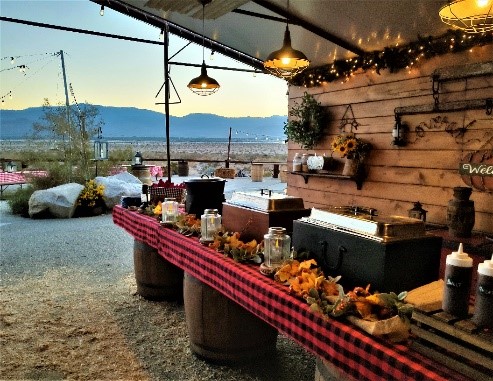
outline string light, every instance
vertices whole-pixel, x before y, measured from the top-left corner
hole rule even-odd
[[[397,47],[388,47],[380,51],[367,52],[363,55],[349,59],[335,60],[329,64],[311,69],[308,69],[291,80],[289,84],[307,87],[320,86],[324,83],[338,81],[342,83],[359,71],[364,72],[368,71],[379,74],[383,70],[387,69],[392,73],[402,70],[410,71],[411,68],[428,59],[452,52],[470,51],[476,46],[481,46],[493,43],[493,36],[492,32],[466,36],[462,31],[450,30],[439,37],[422,37],[417,41]]]
[[[104,5],[101,5],[100,12],[100,16],[104,16]]]

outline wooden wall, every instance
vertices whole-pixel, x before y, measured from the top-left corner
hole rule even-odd
[[[311,177],[306,184],[302,176],[294,174],[288,174],[288,195],[303,197],[306,207],[322,207],[332,205],[358,205],[376,208],[381,214],[407,215],[414,202],[419,201],[428,212],[426,221],[446,225],[447,202],[452,198],[454,186],[466,186],[458,173],[459,163],[466,154],[481,149],[493,149],[493,115],[487,115],[485,110],[431,113],[403,116],[402,121],[410,127],[406,137],[408,144],[402,147],[393,146],[391,132],[395,123],[394,109],[398,107],[435,104],[432,93],[432,72],[437,69],[493,61],[493,46],[489,45],[466,52],[446,55],[428,60],[417,69],[391,74],[384,70],[380,75],[371,72],[356,74],[346,83],[331,82],[321,87],[304,88],[291,86],[289,92],[289,108],[299,101],[305,91],[313,95],[327,110],[330,116],[324,139],[315,149],[306,151],[291,141],[288,146],[288,168],[296,151],[330,155],[330,143],[339,130],[340,123],[347,106],[351,104],[356,120],[360,125],[356,131],[357,136],[373,143],[373,149],[367,162],[368,175],[361,190],[357,190],[355,183],[347,180]],[[493,74],[440,83],[439,103],[471,99],[493,98]],[[474,189],[471,198],[475,202],[476,220],[474,231],[493,233],[493,191],[486,192]],[[445,128],[455,122],[455,129],[465,126],[474,121],[462,136],[457,136],[458,131],[448,133]],[[447,118],[448,123],[436,123],[431,120],[436,117]],[[421,137],[416,134],[416,128],[419,124],[425,129]]]

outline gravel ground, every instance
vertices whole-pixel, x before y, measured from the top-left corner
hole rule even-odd
[[[133,269],[132,238],[113,223],[110,215],[86,218],[33,220],[10,215],[6,201],[0,201],[0,379],[5,380],[198,380],[275,380],[292,381],[314,380],[315,358],[287,337],[279,336],[276,356],[251,363],[231,367],[212,364],[197,358],[190,352],[182,304],[146,301],[137,295]]]

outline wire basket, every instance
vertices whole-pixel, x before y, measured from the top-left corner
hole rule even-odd
[[[165,198],[175,198],[177,202],[182,203],[185,201],[186,193],[186,189],[178,187],[149,187],[148,190],[151,202],[156,203],[159,201],[163,202]]]

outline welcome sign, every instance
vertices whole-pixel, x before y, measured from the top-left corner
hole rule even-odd
[[[493,164],[473,163],[460,163],[459,169],[459,173],[462,175],[471,176],[492,176],[493,178]]]

